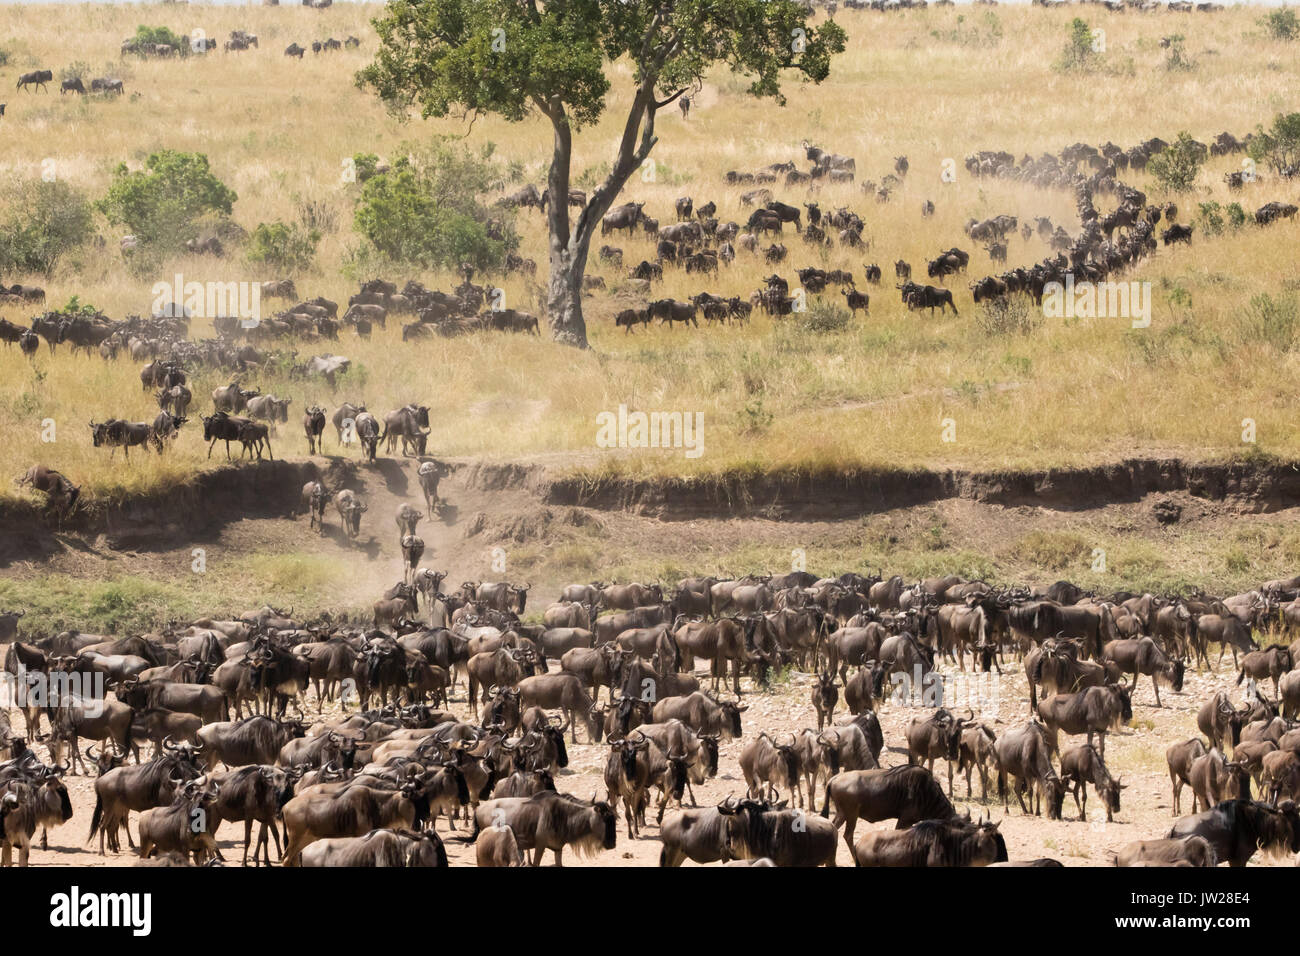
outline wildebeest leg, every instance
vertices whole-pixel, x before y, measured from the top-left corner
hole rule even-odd
[[[1153,688],[1155,694],[1156,704],[1157,708],[1162,706],[1159,695],[1157,676],[1153,672],[1152,676]]]

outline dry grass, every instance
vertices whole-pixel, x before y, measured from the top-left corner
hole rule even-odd
[[[363,399],[375,410],[418,399],[435,409],[431,452],[501,458],[547,457],[567,467],[649,473],[903,465],[1061,466],[1150,452],[1214,459],[1250,452],[1300,455],[1298,354],[1258,338],[1247,305],[1253,295],[1296,296],[1294,268],[1300,221],[1206,239],[1144,262],[1130,278],[1153,282],[1156,305],[1151,329],[1130,330],[1119,320],[1044,321],[1026,335],[994,336],[979,329],[967,291],[958,284],[959,318],[906,313],[889,284],[872,291],[872,313],[843,332],[819,334],[757,318],[748,329],[653,330],[630,337],[612,329],[612,313],[632,303],[615,270],[593,265],[612,291],[588,302],[594,352],[580,355],[538,339],[485,336],[404,346],[395,330],[331,347],[355,360],[357,371],[335,394],[265,373],[249,381],[303,404]],[[785,272],[816,263],[860,272],[863,262],[922,261],[954,243],[972,251],[972,278],[994,268],[960,228],[969,217],[1044,215],[1077,229],[1069,194],[970,178],[960,160],[978,148],[1037,154],[1077,142],[1130,144],[1186,129],[1205,142],[1224,129],[1240,135],[1297,106],[1300,78],[1294,47],[1263,39],[1255,8],[1200,15],[1111,13],[1089,6],[1056,11],[1018,7],[938,9],[891,14],[841,12],[852,43],[823,87],[793,86],[785,109],[747,99],[738,80],[719,73],[705,87],[688,123],[673,112],[661,122],[657,183],[634,182],[627,193],[666,223],[677,195],[717,201],[722,218],[744,220],[738,189],[722,184],[724,171],[802,157],[803,138],[856,157],[860,179],[879,180],[906,153],[912,172],[892,203],[880,206],[854,186],[828,187],[818,197],[824,208],[847,204],[866,217],[870,251],[816,253],[792,237]],[[297,277],[300,291],[344,300],[355,283],[343,274],[360,241],[350,224],[355,188],[339,182],[342,160],[359,151],[395,156],[405,144],[444,132],[492,142],[534,182],[542,181],[550,136],[542,123],[395,122],[351,80],[375,49],[367,19],[379,9],[342,4],[321,12],[296,8],[41,6],[0,8],[0,34],[11,57],[0,84],[37,65],[57,70],[75,60],[126,79],[128,96],[113,102],[11,91],[0,148],[0,175],[32,176],[52,157],[59,175],[98,197],[119,161],[137,165],[158,147],[202,151],[239,196],[234,217],[248,230],[263,221],[296,219],[302,201],[322,202],[338,213],[339,229],[322,239],[316,272]],[[16,474],[39,459],[104,493],[184,480],[206,452],[191,432],[164,461],[142,454],[128,465],[92,450],[84,422],[114,414],[140,420],[156,412],[131,361],[40,354],[31,366],[13,349],[0,351],[0,472]],[[107,246],[87,249],[44,284],[55,307],[75,294],[117,316],[149,309],[151,283],[180,271],[190,279],[264,279],[236,253],[222,261],[179,257],[154,278],[131,275],[117,250],[117,233],[101,223]],[[704,412],[704,455],[692,461],[673,451],[606,451],[595,448],[596,414],[619,406]],[[235,27],[260,34],[260,50],[179,61],[119,61],[118,45],[140,22],[224,38]],[[1075,14],[1107,31],[1106,69],[1089,75],[1063,75],[1053,68]],[[673,272],[655,294],[682,297],[702,289],[746,296],[771,269],[744,255],[715,281]],[[575,173],[608,161],[630,74],[618,64],[607,119],[580,137]],[[351,33],[363,37],[362,49],[292,61],[281,55],[285,45]],[[1203,200],[1231,201],[1221,178],[1239,159],[1211,160],[1191,196],[1176,197],[1184,211]],[[1296,201],[1300,186],[1262,178],[1240,197],[1250,210],[1270,200]],[[1169,73],[1158,39],[1184,33],[1195,70]],[[523,251],[546,266],[539,216],[525,214]],[[1009,264],[1027,264],[1048,254],[1041,241],[1015,238]],[[536,308],[528,284],[508,279],[508,304]],[[654,254],[649,242],[619,240],[629,264]],[[193,386],[203,411],[218,377],[206,373]],[[957,183],[940,183],[940,163],[950,156],[958,163]],[[1241,442],[1243,418],[1257,422],[1258,446]],[[45,417],[58,424],[55,444],[38,440]],[[941,442],[940,421],[955,420],[957,442]],[[451,276],[410,273],[433,286],[453,286]],[[803,191],[776,188],[778,198],[800,203]],[[927,198],[939,207],[932,220],[918,214]],[[1159,199],[1155,185],[1137,176],[1131,182]],[[299,342],[301,356],[326,349]],[[291,424],[293,453],[305,448]]]

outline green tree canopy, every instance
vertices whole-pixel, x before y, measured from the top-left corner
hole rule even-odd
[[[581,308],[581,284],[591,235],[633,172],[647,159],[656,142],[654,114],[700,83],[709,69],[718,63],[750,79],[749,93],[782,102],[781,74],[792,70],[816,82],[828,76],[831,57],[845,48],[845,32],[831,20],[814,29],[808,22],[810,11],[794,0],[524,0],[391,0],[374,24],[381,42],[375,61],[357,75],[358,84],[375,92],[398,113],[416,110],[424,117],[494,113],[516,122],[536,113],[548,118],[554,130],[554,147],[547,188],[551,196],[568,196],[573,135],[602,116],[611,87],[605,71],[610,62],[626,57],[632,62],[634,90],[617,152],[610,170],[573,223],[564,199],[549,204],[550,268],[547,315],[557,340],[585,347],[586,333]]]

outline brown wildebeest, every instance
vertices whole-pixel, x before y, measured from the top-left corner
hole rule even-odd
[[[1292,670],[1294,666],[1290,649],[1285,645],[1272,645],[1262,650],[1251,651],[1245,654],[1241,661],[1241,668],[1236,682],[1239,686],[1248,675],[1255,683],[1271,678],[1274,684],[1275,696],[1280,696],[1280,680],[1282,675]]]
[[[1098,738],[1098,749],[1104,759],[1106,732],[1127,724],[1132,718],[1131,694],[1126,686],[1111,685],[1103,687],[1093,687],[1077,693],[1055,695],[1039,703],[1038,712],[1048,732],[1048,739],[1051,751],[1058,751],[1059,733],[1063,731],[1068,734],[1087,734],[1088,744],[1092,744],[1094,733]]]
[[[853,853],[857,867],[977,867],[1008,861],[1007,848],[996,823],[975,824],[956,820],[930,820],[921,822],[905,830],[867,832],[854,848]]]
[[[1170,867],[1215,867],[1218,861],[1214,849],[1208,841],[1198,836],[1192,836],[1182,839],[1169,839],[1133,842],[1126,845],[1114,855],[1114,865],[1118,867],[1149,866]]]
[[[527,798],[506,798],[483,801],[474,812],[475,832],[480,833],[494,826],[509,826],[514,833],[519,850],[533,850],[532,865],[539,866],[544,852],[549,849],[554,852],[557,866],[562,866],[562,855],[565,847],[571,847],[580,855],[593,855],[603,850],[613,850],[616,844],[616,814],[609,802],[593,800],[588,803],[568,794],[544,791]]]
[[[874,769],[844,772],[834,777],[828,782],[822,816],[828,816],[831,804],[835,806],[834,827],[845,826],[844,838],[851,851],[854,847],[853,834],[858,818],[872,823],[892,818],[897,818],[897,829],[905,829],[923,820],[947,820],[956,816],[954,809],[934,776],[923,767],[901,765],[887,769]]]
[[[1191,738],[1180,743],[1172,745],[1165,751],[1171,781],[1173,814],[1176,816],[1180,813],[1181,793],[1183,786],[1191,784],[1191,769],[1196,760],[1206,755],[1208,751],[1204,743],[1198,738]]]
[[[1159,697],[1159,681],[1164,680],[1176,693],[1181,692],[1185,666],[1183,661],[1169,659],[1150,636],[1133,639],[1121,639],[1107,643],[1103,649],[1103,657],[1116,663],[1123,673],[1132,674],[1135,685],[1138,674],[1151,676],[1157,707],[1162,706]]]
[[[1038,720],[1031,720],[1005,732],[995,743],[995,754],[998,771],[998,791],[1006,809],[1008,805],[1007,776],[1015,777],[1015,792],[1023,812],[1041,813],[1041,802],[1045,798],[1048,803],[1048,819],[1061,819],[1064,788],[1052,765],[1050,735],[1047,729]],[[1023,796],[1029,790],[1030,806],[1026,807]]]
[[[1097,750],[1088,744],[1070,748],[1061,754],[1061,777],[1063,784],[1070,789],[1079,809],[1081,822],[1086,816],[1087,784],[1091,782],[1106,807],[1106,822],[1113,822],[1113,814],[1120,811],[1121,790],[1126,788],[1121,779],[1112,776]]]

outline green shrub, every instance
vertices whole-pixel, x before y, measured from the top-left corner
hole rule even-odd
[[[86,242],[93,231],[92,205],[79,190],[61,181],[30,180],[14,182],[0,192],[0,209],[7,210],[0,221],[0,274],[31,273],[50,275],[63,257]]]
[[[1168,37],[1168,51],[1166,55],[1165,67],[1169,71],[1192,71],[1195,67],[1195,63],[1186,55],[1185,46],[1185,38],[1180,33]]]
[[[500,187],[502,179],[491,157],[492,147],[474,151],[441,142],[412,161],[406,158],[397,161],[389,172],[376,173],[365,181],[356,207],[355,222],[358,230],[378,253],[391,261],[435,268],[468,263],[480,269],[497,268],[518,243],[510,227],[499,222],[490,227],[491,211],[477,198]]]
[[[303,271],[311,266],[320,237],[319,232],[295,224],[289,225],[279,221],[269,223],[260,223],[251,235],[246,253],[247,257],[251,262],[264,263],[282,271]]]
[[[1267,163],[1277,174],[1285,176],[1293,175],[1300,164],[1300,112],[1286,114],[1277,114],[1270,129],[1266,130],[1260,125],[1249,147],[1249,156],[1258,163]]]
[[[1070,24],[1067,42],[1056,65],[1057,69],[1062,72],[1088,72],[1101,66],[1101,53],[1095,46],[1093,32],[1085,21],[1076,17]]]
[[[200,217],[223,219],[230,216],[237,195],[210,172],[208,158],[203,154],[163,150],[148,156],[144,170],[130,171],[125,164],[119,165],[106,195],[97,205],[111,223],[127,227],[141,243],[174,250],[198,234]]]
[[[1189,133],[1185,131],[1179,133],[1177,140],[1172,144],[1149,160],[1147,169],[1164,189],[1178,192],[1184,192],[1190,190],[1198,177],[1207,155],[1205,148],[1193,140]]]
[[[1271,11],[1261,18],[1261,23],[1270,37],[1276,40],[1291,41],[1300,36],[1300,22],[1294,10],[1285,7],[1278,10]]]

